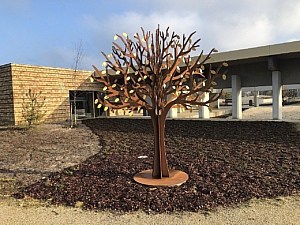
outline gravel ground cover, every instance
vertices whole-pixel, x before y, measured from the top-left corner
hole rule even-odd
[[[254,198],[272,198],[300,193],[300,123],[261,121],[214,121],[192,120],[168,120],[166,127],[166,137],[167,155],[170,168],[180,169],[188,173],[190,178],[186,183],[179,187],[149,187],[138,184],[133,181],[133,175],[138,172],[152,167],[153,137],[150,119],[107,119],[89,120],[84,122],[93,132],[93,137],[97,136],[99,144],[97,148],[98,153],[78,164],[43,177],[37,182],[23,188],[13,195],[17,198],[30,197],[49,201],[54,204],[73,206],[88,209],[128,212],[141,210],[148,213],[155,212],[161,213],[179,211],[188,211],[192,212],[213,210],[219,207],[235,206]],[[139,156],[148,156],[140,160]]]

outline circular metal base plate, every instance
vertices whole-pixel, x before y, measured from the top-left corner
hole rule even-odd
[[[153,186],[179,186],[187,181],[189,177],[188,176],[185,172],[177,170],[170,170],[169,173],[170,176],[168,177],[164,177],[160,179],[154,178],[152,176],[152,170],[146,170],[139,173],[138,173],[134,176],[134,180],[139,183],[146,185]]]

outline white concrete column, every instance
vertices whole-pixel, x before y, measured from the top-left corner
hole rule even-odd
[[[144,116],[149,116],[149,115],[148,111],[144,108],[142,109],[143,115]],[[151,100],[149,96],[147,96],[146,99],[145,99],[148,104],[151,105]]]
[[[281,72],[279,71],[272,71],[272,90],[273,96],[272,103],[273,101],[272,108],[272,115],[274,120],[282,120],[282,93],[281,76]]]
[[[206,106],[200,106],[199,112],[198,116],[199,114],[199,118],[205,119],[209,119],[210,117],[210,112],[208,107]],[[206,92],[204,93],[203,94],[202,101],[204,102],[209,100],[209,94],[210,93]]]
[[[259,91],[255,91],[254,98],[254,105],[255,107],[259,107]]]
[[[235,119],[242,119],[242,93],[241,84],[241,80],[240,76],[234,75],[230,76],[232,77],[232,118]]]
[[[173,106],[169,111],[167,115],[167,118],[177,118],[177,112],[178,110],[176,106]],[[170,98],[168,95],[168,100]]]
[[[104,116],[106,117],[110,117],[110,109],[108,107],[107,111],[104,111]]]
[[[215,101],[210,103],[210,107],[213,109],[219,109],[220,107],[220,99],[218,99]]]
[[[167,117],[170,118],[177,118],[177,108],[173,107],[169,110]]]

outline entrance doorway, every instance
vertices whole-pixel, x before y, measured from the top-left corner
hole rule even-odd
[[[93,91],[69,91],[70,107],[70,115],[72,120],[83,119],[90,118],[94,118],[98,117],[103,116],[103,111],[104,113],[103,107],[99,108],[96,107],[95,103],[95,99],[97,99],[97,93],[99,92]]]

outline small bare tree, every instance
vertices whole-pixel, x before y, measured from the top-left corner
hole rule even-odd
[[[105,99],[98,98],[98,104],[106,106],[104,108],[136,110],[142,108],[146,109],[151,117],[154,131],[154,158],[152,174],[152,178],[158,178],[169,177],[169,172],[166,155],[165,142],[165,123],[168,111],[174,106],[182,106],[188,110],[192,105],[205,106],[221,97],[221,93],[217,94],[212,93],[213,88],[216,84],[216,78],[221,77],[226,78],[224,67],[227,67],[227,63],[222,63],[215,68],[210,65],[204,66],[205,63],[216,50],[212,49],[207,55],[203,55],[203,50],[196,57],[191,57],[190,53],[198,48],[200,39],[193,41],[192,38],[195,32],[192,33],[188,36],[183,35],[181,39],[179,35],[169,32],[169,27],[163,33],[158,26],[155,33],[146,32],[141,28],[142,34],[136,33],[132,39],[125,33],[115,36],[111,54],[102,53],[106,60],[102,65],[104,69],[100,70],[94,66],[95,72],[93,79],[99,82],[103,85],[103,90],[106,94]],[[203,101],[203,97],[205,93],[210,93],[210,97],[208,101]]]
[[[41,97],[42,92],[36,92],[31,89],[30,88],[23,98],[22,107],[22,117],[24,118],[26,125],[26,127],[30,128],[33,124],[38,124],[44,116],[46,112],[41,110],[45,103],[45,97]]]
[[[83,46],[82,41],[81,39],[79,43],[75,45],[74,51],[75,53],[73,65],[74,72],[73,75],[73,81],[77,80],[76,79],[77,70],[79,69],[80,63],[82,59],[83,55]],[[74,111],[74,120],[73,117],[73,109],[71,101],[70,104],[70,125],[71,129],[75,124],[76,127],[77,123],[77,109],[76,104],[77,96],[77,92],[75,89],[73,92]]]

